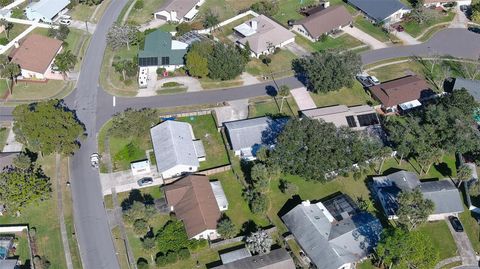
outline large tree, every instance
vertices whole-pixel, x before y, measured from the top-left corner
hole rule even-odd
[[[188,73],[192,76],[201,78],[207,76],[208,72],[208,61],[206,57],[204,57],[197,52],[195,51],[189,51],[186,56],[186,67],[188,71]]]
[[[253,233],[249,236],[246,239],[246,246],[249,251],[256,254],[266,254],[270,252],[273,241],[266,231],[262,230]]]
[[[36,103],[20,105],[13,110],[13,115],[15,124],[13,129],[17,140],[27,146],[30,150],[48,155],[52,153],[58,153],[70,155],[74,153],[80,146],[80,139],[84,131],[83,124],[80,123],[73,112],[66,107],[61,101],[55,99],[47,101]]]
[[[216,43],[213,47],[212,51],[208,58],[208,65],[209,75],[212,79],[225,80],[233,79],[242,73],[245,67],[246,61],[238,47],[231,45],[227,45],[220,43]]]
[[[21,70],[18,64],[9,61],[7,57],[1,53],[0,58],[0,77],[5,79],[6,82],[9,90],[9,93],[12,94],[13,86],[13,85],[16,81],[16,77],[21,73]]]
[[[126,78],[131,78],[136,76],[138,71],[138,65],[136,61],[123,59],[125,60],[116,61],[112,63],[113,68],[114,66],[115,71],[121,74],[124,81],[128,79]]]
[[[398,217],[398,223],[403,227],[410,231],[416,227],[420,224],[426,222],[428,218],[428,216],[434,212],[434,203],[430,200],[424,198],[421,189],[417,188],[412,191],[404,191],[400,193],[397,198],[398,200],[398,209],[396,213]]]
[[[109,30],[107,34],[107,43],[113,50],[120,48],[125,47],[129,50],[131,45],[137,41],[137,36],[138,30],[136,26],[129,24],[122,25],[117,23],[116,22]]]
[[[354,132],[347,127],[338,129],[332,124],[306,118],[301,120],[293,119],[288,122],[278,137],[276,145],[273,151],[269,154],[268,163],[281,168],[283,172],[301,176],[309,180],[317,180],[322,181],[326,180],[326,174],[333,171],[348,170],[356,163],[360,163],[376,157],[382,148],[381,142],[366,134],[359,132]]]
[[[175,252],[187,246],[188,244],[188,237],[185,230],[184,226],[182,221],[177,220],[172,220],[167,222],[163,228],[159,230],[156,236],[158,251],[164,253],[171,251]]]
[[[8,38],[9,40],[9,34],[11,30],[14,26],[14,24],[13,23],[8,21],[5,19],[0,19],[0,27],[1,25],[4,29],[5,35],[7,40]]]
[[[44,175],[43,171],[39,168],[32,170],[23,170],[13,168],[7,169],[0,173],[0,202],[6,205],[8,211],[13,214],[17,211],[20,211],[30,205],[38,203],[49,198],[51,193],[51,186],[50,179]]]
[[[236,228],[234,223],[227,217],[222,217],[224,218],[220,219],[217,225],[217,231],[222,237],[227,239],[229,238],[233,238],[238,233],[237,228]]]
[[[60,53],[55,57],[54,64],[62,74],[65,78],[67,73],[67,72],[74,68],[74,67],[77,62],[77,57],[69,50],[65,50]]]
[[[52,27],[48,29],[48,36],[60,40],[65,40],[70,32],[70,30],[68,26],[64,25],[60,25],[57,27]]]
[[[424,233],[417,231],[408,232],[401,229],[391,229],[385,231],[382,235],[381,239],[376,249],[376,253],[379,257],[380,261],[384,264],[386,268],[411,269],[419,268],[434,268],[439,260],[439,255],[438,248],[434,246],[429,237]]]
[[[160,121],[158,110],[147,108],[137,110],[135,109],[128,109],[114,116],[112,120],[112,126],[109,133],[113,136],[124,138],[133,137],[140,137],[149,132],[149,129]]]
[[[310,91],[317,92],[327,92],[337,90],[343,87],[352,87],[354,82],[354,76],[361,71],[361,63],[359,55],[352,52],[323,51],[315,53],[311,56],[295,59],[292,63],[293,68],[299,78],[305,78],[307,87]]]

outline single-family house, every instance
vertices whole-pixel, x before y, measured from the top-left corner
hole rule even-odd
[[[257,58],[261,55],[267,55],[274,52],[275,48],[281,48],[291,43],[295,42],[295,35],[291,32],[265,15],[260,15],[246,22],[234,27],[235,33],[240,37],[236,42],[242,49],[248,42],[251,52],[251,56]]]
[[[406,7],[403,3],[398,0],[348,0],[348,3],[355,7],[364,13],[366,17],[370,20],[375,23],[383,23],[387,25],[398,22],[402,19],[404,15],[410,12],[410,9]]]
[[[282,131],[284,126],[288,122],[288,117],[274,119],[269,117],[260,117],[249,119],[224,123],[226,134],[231,148],[235,153],[235,155],[247,160],[256,160],[256,152],[263,146],[271,147],[275,145],[277,135]]]
[[[13,166],[14,161],[16,157],[21,153],[19,152],[0,152],[0,170],[5,169],[3,168]]]
[[[52,23],[55,17],[70,4],[70,0],[40,0],[36,2],[31,0],[30,3],[25,9],[25,14],[28,20],[37,21],[41,21],[47,23]]]
[[[196,140],[191,126],[189,123],[167,120],[155,126],[150,129],[158,171],[164,179],[182,175],[186,173],[192,173],[197,171],[199,166],[199,162],[206,160],[205,151],[201,140]]]
[[[455,81],[453,86],[453,90],[459,90],[463,89],[467,90],[468,93],[474,97],[475,101],[480,102],[480,80],[474,80],[459,78],[455,78]]]
[[[175,22],[180,23],[185,21],[189,21],[193,20],[199,11],[200,6],[206,1],[204,0],[167,0],[161,8],[154,13],[154,18],[159,20],[163,20],[169,22]]]
[[[218,206],[220,211],[223,211],[221,212],[228,210],[228,201],[220,181],[211,181],[210,184],[212,189]]]
[[[292,30],[296,32],[313,42],[318,41],[323,35],[327,35],[339,30],[352,24],[353,18],[346,8],[342,5],[333,6],[327,7],[323,9],[315,9],[317,11],[300,20],[293,23]]]
[[[311,119],[322,120],[328,123],[333,123],[337,127],[347,126],[355,130],[363,130],[369,127],[376,127],[380,125],[379,119],[374,109],[368,105],[364,105],[354,106],[348,107],[344,105],[338,105],[334,106],[325,107],[310,109],[301,111],[302,117],[306,117]]]
[[[289,253],[285,249],[281,248],[270,251],[268,254],[252,256],[244,247],[242,249],[226,253],[221,255],[222,265],[211,268],[214,269],[296,269],[295,265]]]
[[[342,194],[334,197],[324,202],[311,203],[307,200],[296,206],[281,218],[298,243],[301,248],[317,269],[354,269],[356,263],[365,259],[371,250],[378,242],[382,227],[379,220],[369,213],[360,211],[350,197]]]
[[[199,175],[190,175],[164,187],[164,191],[167,204],[171,211],[175,213],[177,219],[181,220],[184,224],[187,235],[191,239],[216,239],[219,235],[216,230],[217,222],[221,216],[214,194],[207,176]]]
[[[373,178],[373,188],[376,193],[376,197],[380,202],[386,216],[390,219],[397,219],[396,213],[399,207],[397,199],[399,192],[411,191],[417,188],[422,192],[425,199],[431,200],[434,204],[434,213],[429,216],[427,220],[431,221],[444,219],[451,215],[456,215],[464,211],[463,205],[459,191],[451,181],[447,179],[444,180],[421,182],[416,174],[412,172],[403,171],[399,171],[388,175]]]
[[[173,39],[170,33],[160,30],[156,30],[146,35],[145,40],[144,49],[139,51],[138,58],[139,67],[142,68],[154,69],[155,72],[157,68],[164,68],[168,71],[173,71],[178,68],[184,66],[184,57],[187,52],[188,44],[178,41]]]
[[[406,111],[413,108],[421,106],[422,101],[433,97],[435,94],[430,85],[423,79],[416,76],[408,76],[399,78],[376,85],[369,88],[373,98],[380,102],[382,110],[388,113],[395,112]]]
[[[142,160],[140,161],[136,161],[131,163],[130,165],[133,177],[134,176],[136,176],[149,174],[151,173],[150,162],[147,160]]]
[[[448,3],[456,2],[458,6],[465,5],[471,5],[473,1],[469,0],[456,0],[458,1],[452,0],[423,0],[424,6],[431,7],[438,7]]]
[[[30,34],[19,42],[9,55],[11,62],[18,64],[21,69],[21,77],[24,79],[37,79],[41,80],[50,79],[63,79],[63,76],[57,71],[55,71],[54,61],[56,56],[62,49],[62,41],[37,34]]]

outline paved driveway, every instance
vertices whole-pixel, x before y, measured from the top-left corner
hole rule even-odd
[[[130,170],[112,173],[100,174],[100,181],[102,189],[102,193],[104,196],[112,193],[112,188],[116,188],[115,189],[117,193],[123,192],[127,192],[133,189],[137,189],[159,185],[163,185],[164,182],[161,177],[152,173],[145,174],[143,175],[133,176]],[[153,184],[144,186],[139,186],[137,181],[144,177],[153,177]],[[152,171],[157,168],[152,167]]]
[[[299,110],[305,110],[309,109],[316,108],[316,106],[310,94],[305,87],[302,87],[291,90],[291,93],[296,102],[298,106]]]
[[[450,221],[446,220],[450,231],[452,235],[457,246],[457,249],[462,261],[462,265],[478,265],[478,262],[476,258],[475,252],[471,243],[470,240],[465,232],[456,232],[451,225]]]
[[[455,8],[455,12],[456,14],[454,18],[449,26],[449,28],[466,28],[468,27],[468,23],[469,21],[464,12],[460,11],[460,6],[458,4]]]
[[[346,27],[342,29],[342,30],[348,34],[368,45],[374,50],[384,48],[388,47],[387,46],[386,44],[380,41],[363,31],[355,27]]]
[[[284,47],[289,50],[294,54],[299,57],[306,56],[310,55],[311,53],[304,48],[298,44],[294,42],[289,44],[288,44]]]
[[[402,32],[394,31],[393,34],[402,41],[404,45],[414,45],[422,43],[420,42],[415,38],[410,35],[404,31]]]

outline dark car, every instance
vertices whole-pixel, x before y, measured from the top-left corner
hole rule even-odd
[[[457,217],[453,216],[449,216],[449,220],[453,228],[456,232],[463,232],[464,230],[462,225],[460,221]]]
[[[403,32],[404,31],[404,27],[402,25],[398,25],[396,28],[397,31],[399,32]]]
[[[469,6],[467,5],[460,5],[460,10],[463,12],[467,12],[469,8]]]
[[[480,28],[478,27],[468,27],[468,30],[475,33],[480,34]]]
[[[137,181],[138,185],[140,186],[151,185],[153,183],[153,179],[150,177],[145,177]]]
[[[371,80],[370,80],[368,76],[358,75],[356,77],[359,82],[365,87],[370,87],[374,85]]]

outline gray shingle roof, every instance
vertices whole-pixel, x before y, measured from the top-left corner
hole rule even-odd
[[[199,165],[198,157],[195,149],[192,129],[190,124],[182,122],[167,120],[156,126],[152,127],[150,131],[154,148],[155,157],[156,157],[158,171],[161,173],[177,165],[185,165],[194,167],[198,167]]]
[[[348,0],[348,2],[362,11],[370,17],[378,21],[382,21],[397,11],[401,9],[407,9],[407,7],[398,0]]]
[[[423,194],[424,198],[432,200],[435,205],[434,214],[452,213],[463,212],[463,204],[458,190],[450,180],[439,180],[441,181],[424,182],[419,186]]]
[[[365,212],[354,215],[350,218],[339,221],[333,219],[331,223],[328,216],[330,214],[321,203],[314,204],[302,203],[287,213],[282,218],[285,224],[292,233],[299,244],[314,264],[320,269],[336,269],[347,263],[352,263],[358,261],[366,256],[369,248],[376,244],[382,228],[380,222],[375,217],[370,214]]]
[[[471,80],[459,78],[455,78],[455,83],[453,89],[455,90],[459,90],[463,88],[467,90],[470,95],[472,95],[477,102],[480,102],[480,80]]]
[[[255,118],[231,122],[223,123],[226,129],[228,134],[231,147],[234,151],[242,149],[254,147],[256,145],[271,145],[275,143],[276,136],[279,134],[288,120],[288,118],[284,118],[272,119],[268,117],[258,117],[260,118]]]
[[[269,253],[264,255],[259,255],[248,257],[226,264],[211,268],[218,269],[295,269],[294,263],[291,257],[285,249],[281,248],[273,250]]]
[[[244,247],[243,248],[232,251],[226,253],[220,254],[220,258],[221,258],[223,264],[226,264],[252,256],[250,252]]]
[[[0,260],[0,269],[16,269],[17,267],[18,260],[16,259],[7,259],[5,260]]]

